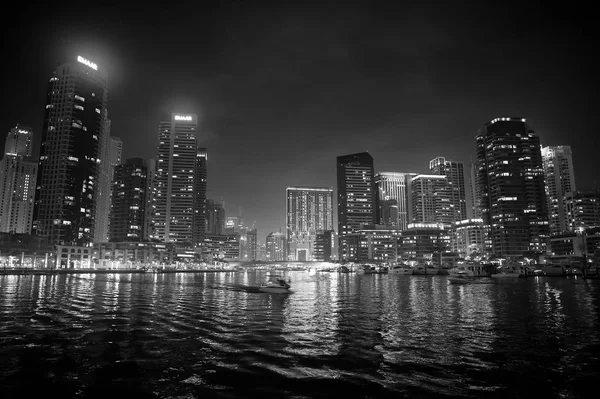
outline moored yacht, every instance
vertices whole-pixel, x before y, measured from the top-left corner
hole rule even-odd
[[[412,275],[413,274],[413,270],[414,269],[409,266],[405,265],[398,265],[391,267],[388,272],[388,273],[393,274]]]

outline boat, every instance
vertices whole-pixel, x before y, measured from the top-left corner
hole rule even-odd
[[[259,286],[259,290],[263,292],[270,293],[289,293],[291,286],[289,282],[284,279],[280,276],[269,276],[270,278]]]
[[[448,275],[452,277],[463,277],[467,276],[471,277],[475,275],[474,271],[469,269],[468,267],[463,265],[459,265],[459,266],[449,269],[448,270]]]
[[[452,284],[469,284],[473,282],[472,277],[465,272],[458,272],[457,274],[451,275],[448,278],[449,283]]]
[[[439,269],[437,267],[424,265],[418,265],[417,267],[413,269],[413,274],[418,275],[436,275],[439,273]]]
[[[397,265],[390,268],[389,271],[390,274],[413,275],[413,270],[411,267],[404,265]]]

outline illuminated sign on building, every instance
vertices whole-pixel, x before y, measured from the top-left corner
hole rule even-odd
[[[80,56],[78,56],[77,61],[84,64],[95,70],[97,70],[97,65],[94,63]]]
[[[175,115],[174,118],[175,120],[182,121],[192,121],[192,116],[186,115],[187,116],[179,115]]]

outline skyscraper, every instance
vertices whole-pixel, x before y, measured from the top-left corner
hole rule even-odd
[[[155,231],[156,236],[160,241],[172,243],[183,246],[193,246],[193,231],[194,211],[197,197],[195,192],[196,186],[195,179],[198,155],[196,134],[197,126],[197,116],[193,114],[182,114],[174,113],[167,117],[163,117],[158,130],[159,141],[157,157],[157,167],[155,179],[154,215]]]
[[[314,245],[318,231],[333,229],[333,188],[305,187],[286,187],[286,213],[287,251],[289,260],[313,260]]]
[[[32,129],[17,124],[8,134],[5,144],[5,153],[0,163],[0,232],[9,232],[29,234],[31,229],[35,191],[35,184],[38,166],[38,162],[32,158]]]
[[[376,187],[374,181],[374,166],[373,159],[368,152],[337,156],[337,180],[338,202],[338,231],[340,243],[338,248],[340,260],[351,260],[357,257],[357,240],[349,237],[365,225],[375,224],[377,210]]]
[[[225,210],[223,204],[214,200],[208,199],[206,202],[206,215],[205,222],[206,232],[215,235],[223,234],[225,230]]]
[[[576,191],[575,177],[574,172],[571,148],[568,146],[549,146],[541,148],[546,185],[546,195],[549,218],[550,234],[557,234],[567,231],[567,220],[565,212],[564,198],[567,193]]]
[[[448,191],[448,196],[452,213],[452,222],[456,222],[467,219],[467,196],[465,179],[464,164],[460,162],[446,160],[444,157],[438,157],[430,161],[430,172],[434,175],[443,175],[447,177]]]
[[[132,158],[127,160],[125,164],[115,166],[114,173],[112,203],[110,215],[110,220],[109,237],[111,242],[121,242],[132,241],[136,242],[145,241],[148,234],[145,230],[147,226],[145,222],[149,211],[147,198],[148,194],[148,167],[146,161],[140,158]]]
[[[194,227],[194,233],[193,242],[196,247],[203,242],[204,236],[207,230],[207,200],[206,196],[207,192],[207,177],[208,173],[207,168],[207,164],[208,160],[206,148],[202,148],[198,147],[196,155],[195,190],[196,200],[195,198],[194,219],[193,225]],[[223,234],[221,232],[215,234]]]
[[[283,261],[287,260],[286,249],[287,246],[286,241],[286,237],[284,233],[278,232],[272,232],[267,235],[266,240],[266,260],[271,261]]]
[[[378,201],[392,200],[396,200],[398,211],[398,220],[397,225],[400,230],[405,230],[410,222],[409,219],[409,215],[408,198],[410,177],[418,175],[415,173],[380,172],[375,177],[375,181],[377,189]]]
[[[450,227],[453,223],[454,214],[451,201],[450,190],[446,175],[418,175],[410,178],[410,205],[412,210],[411,214],[412,218],[411,223],[427,223],[442,224],[446,227]]]
[[[488,122],[479,131],[476,137],[478,170],[477,178],[479,201],[484,223],[490,227],[490,236],[494,254],[507,257],[519,257],[530,251],[544,251],[547,238],[549,234],[547,209],[540,143],[539,137],[535,135],[533,130],[523,118],[503,117]]]
[[[107,242],[109,239],[109,226],[111,218],[110,216],[112,200],[113,181],[115,166],[121,164],[122,150],[122,140],[116,137],[109,136],[110,128],[110,121],[106,118],[107,127],[105,129],[105,134],[100,143],[100,160],[98,178],[98,187],[95,222],[94,242]]]
[[[98,184],[99,142],[104,134],[107,99],[107,80],[101,69],[92,62],[80,56],[72,62],[59,66],[49,80],[41,144],[33,220],[33,233],[50,238],[50,242],[81,245],[90,245],[94,237],[94,221]]]

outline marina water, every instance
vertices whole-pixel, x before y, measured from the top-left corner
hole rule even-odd
[[[495,281],[481,278],[480,284],[450,285],[446,276],[363,275],[296,271],[282,272],[292,283],[292,294],[259,293],[254,287],[266,279],[264,271],[206,273],[13,275],[0,276],[0,386],[3,398],[38,396],[67,398],[88,397],[232,398],[241,397],[294,398],[357,397],[431,398],[454,397],[493,398],[573,398],[596,397],[600,365],[600,280],[541,277]]]

